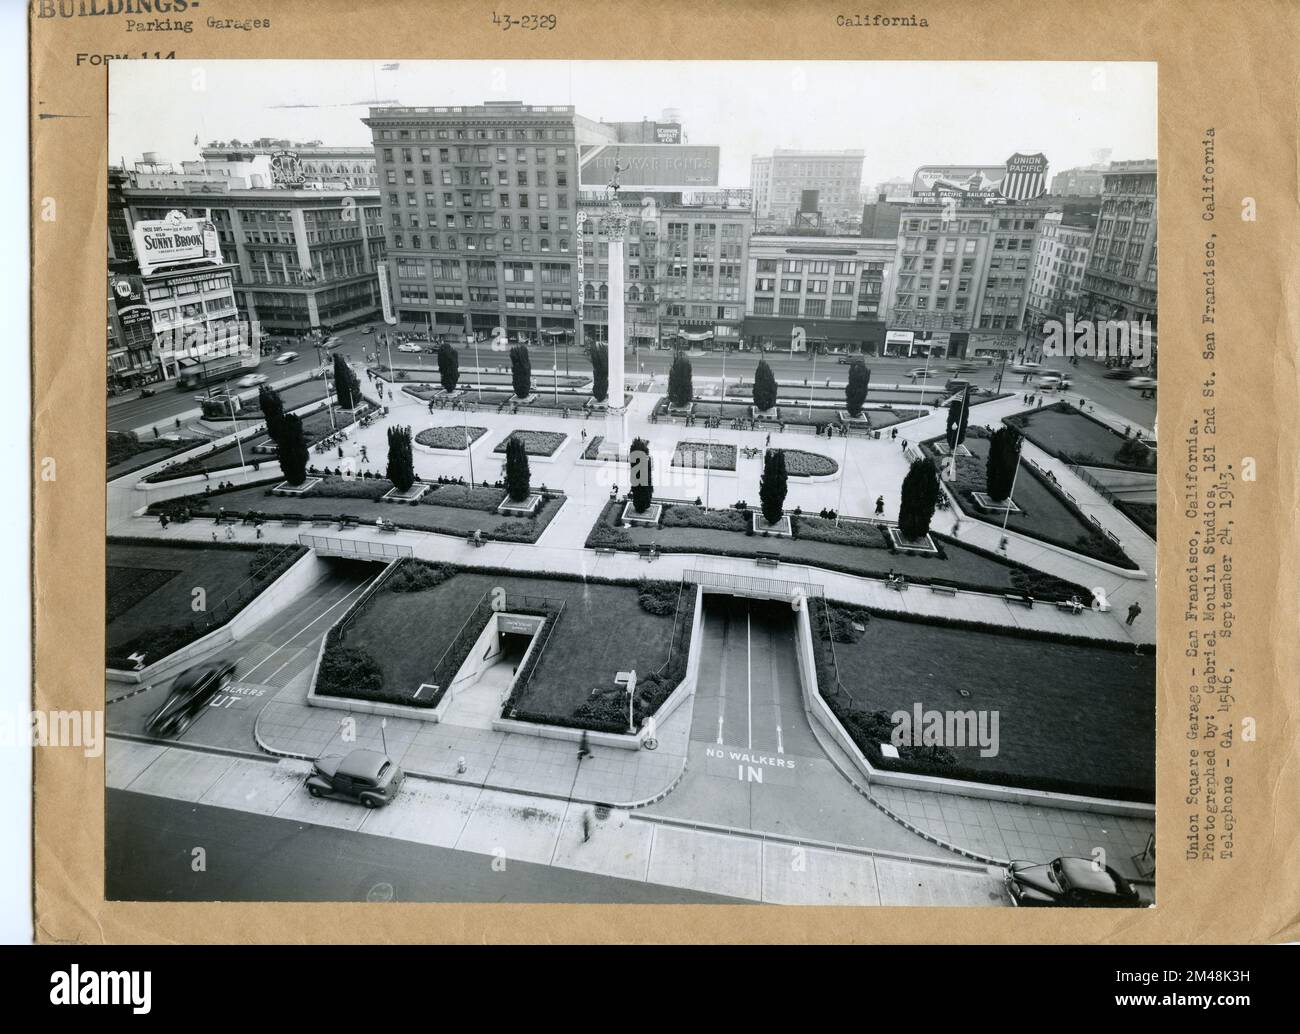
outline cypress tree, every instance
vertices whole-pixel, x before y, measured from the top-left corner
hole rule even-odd
[[[505,461],[505,479],[507,491],[510,499],[515,502],[523,502],[530,493],[530,467],[524,443],[520,438],[513,436],[507,442]]]
[[[784,452],[779,449],[769,449],[764,456],[764,469],[761,478],[759,491],[762,514],[769,524],[775,524],[784,514],[784,504],[788,488],[788,478]]]
[[[776,379],[767,361],[760,359],[755,370],[752,396],[754,405],[759,412],[766,412],[777,405],[778,389]]]
[[[935,509],[939,491],[936,467],[929,457],[913,461],[902,483],[899,516],[899,529],[903,537],[908,540],[920,539],[928,533]]]

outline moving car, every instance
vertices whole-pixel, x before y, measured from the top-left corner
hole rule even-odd
[[[255,387],[264,383],[269,379],[267,375],[254,373],[246,375],[237,381],[237,386],[243,388]]]
[[[1123,367],[1116,367],[1106,371],[1103,376],[1107,379],[1129,380],[1138,376],[1137,371],[1131,368]]]
[[[229,660],[218,660],[203,663],[187,669],[176,678],[165,702],[146,719],[145,730],[155,736],[179,736],[189,727],[215,694],[229,684],[234,674],[237,662]]]
[[[384,754],[373,750],[358,748],[345,755],[329,755],[318,758],[314,763],[312,772],[304,783],[312,797],[333,797],[356,801],[369,808],[376,808],[391,802],[397,794],[404,777],[401,768]]]
[[[287,351],[280,354],[275,360],[275,365],[286,365],[295,361],[299,358],[299,353],[292,351]]]
[[[398,351],[406,353],[418,353],[423,351],[420,345],[413,342],[405,342],[398,345]]]
[[[364,335],[371,335],[375,333],[375,327],[368,325],[360,332]]]
[[[1133,389],[1150,390],[1155,390],[1157,383],[1155,378],[1147,376],[1133,376],[1127,381],[1126,386]]]
[[[1045,864],[1026,861],[1012,861],[1004,874],[1004,882],[1013,904],[1024,907],[1062,906],[1067,907],[1142,907],[1137,890],[1121,875],[1109,866],[1097,867],[1091,859],[1063,855]]]
[[[1040,364],[1035,362],[1022,362],[1011,365],[1011,372],[1018,374],[1023,374],[1038,373],[1041,368]]]
[[[1044,371],[1038,375],[1035,381],[1036,386],[1049,390],[1059,389],[1066,390],[1071,387],[1071,382],[1067,377],[1056,371]]]

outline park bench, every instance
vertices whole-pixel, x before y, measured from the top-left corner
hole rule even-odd
[[[237,518],[235,514],[226,513],[223,511],[219,511],[214,518],[214,522],[219,525],[226,523],[234,524]]]
[[[315,514],[310,518],[313,526],[325,526],[334,523],[335,519],[333,515],[321,514]]]
[[[264,522],[264,518],[260,512],[256,511],[249,511],[243,516],[241,524],[245,526],[250,525],[256,525]]]
[[[1074,614],[1081,614],[1084,610],[1088,609],[1085,605],[1077,607],[1073,604],[1067,601],[1056,601],[1056,609]]]
[[[929,587],[932,594],[936,594],[955,597],[958,591],[952,587],[940,585],[930,585]]]
[[[907,582],[900,577],[895,579],[886,579],[885,584],[886,588],[896,591],[906,591],[909,587]]]
[[[1034,604],[1033,599],[1026,596],[1011,594],[1004,594],[1004,598],[1010,603],[1016,603],[1028,609],[1032,609]]]
[[[659,557],[659,552],[657,547],[652,545],[638,545],[638,555],[640,559],[648,561],[656,561]]]
[[[616,551],[614,547],[608,546],[597,546],[594,551],[598,555],[606,555],[611,556],[616,555]]]
[[[357,517],[348,515],[340,515],[337,519],[340,530],[358,527],[359,521]]]
[[[393,522],[380,520],[376,524],[377,530],[381,533],[395,533],[399,530],[397,524]]]
[[[770,566],[775,567],[780,565],[780,555],[775,553],[759,551],[756,555],[756,560],[759,566]]]
[[[302,519],[300,515],[291,513],[280,514],[280,520],[283,526],[297,526],[301,524]]]

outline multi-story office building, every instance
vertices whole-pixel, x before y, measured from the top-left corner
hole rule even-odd
[[[273,186],[245,189],[230,186],[234,180],[215,178],[181,189],[128,187],[124,192],[131,223],[164,218],[170,210],[212,221],[224,256],[230,264],[239,311],[245,320],[259,324],[263,333],[293,335],[329,330],[379,316],[380,306],[377,270],[385,255],[380,199],[375,191],[300,189]]]
[[[777,149],[772,155],[752,157],[750,186],[754,193],[755,215],[760,225],[770,224],[783,228],[794,224],[804,191],[817,190],[823,224],[856,220],[861,212],[861,181],[864,151],[858,150],[802,151]]]
[[[1057,196],[1094,197],[1102,194],[1105,165],[1095,165],[1064,170],[1056,174],[1051,181],[1051,194]]]
[[[1067,313],[1076,313],[1093,233],[1091,225],[1071,225],[1061,212],[1049,212],[1044,215],[1030,283],[1026,312],[1026,329],[1037,332],[1046,319],[1064,320]]]
[[[160,380],[163,376],[155,349],[155,337],[151,312],[145,301],[144,283],[133,259],[110,259],[107,281],[107,298],[106,319],[107,341],[106,373],[109,390],[115,392]]]
[[[763,350],[832,351],[878,354],[883,353],[896,249],[896,238],[876,239],[842,236],[758,234],[750,238],[744,335],[747,346]]]
[[[915,205],[904,213],[897,243],[897,278],[889,324],[891,331],[929,336],[930,347],[955,357],[1010,354],[1024,345],[1023,319],[1045,210],[1035,205],[986,206],[969,203],[947,211],[942,205]],[[911,348],[908,342],[900,339],[899,349]]]
[[[1099,320],[1146,321],[1155,335],[1157,324],[1157,177],[1155,160],[1113,162],[1105,174],[1100,211],[1083,280],[1081,303],[1085,316]]]
[[[558,329],[579,334],[574,306],[577,276],[578,121],[572,106],[536,106],[513,102],[490,102],[474,106],[372,108],[364,122],[371,128],[388,251],[388,271],[394,308],[402,323],[433,327],[438,334],[487,334],[502,326],[514,337]]]

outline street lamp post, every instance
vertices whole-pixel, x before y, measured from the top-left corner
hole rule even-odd
[[[924,407],[924,399],[926,388],[926,383],[928,380],[928,369],[931,353],[930,349],[927,349],[925,368],[922,381],[922,389],[921,393],[920,404]]]
[[[463,427],[465,438],[465,444],[469,466],[470,482],[470,487],[474,487],[475,481],[472,454],[472,445],[468,433],[467,417],[463,419]]]
[[[711,474],[712,458],[711,446],[712,440],[712,423],[708,424],[708,435],[706,449],[706,483],[705,508],[708,509],[710,502]]]
[[[1016,442],[1016,466],[1013,472],[1013,479],[1006,503],[1002,525],[1002,530],[1004,537],[1011,508],[1013,504],[1014,491],[1020,467],[1020,441]]]
[[[229,389],[228,382],[223,381],[224,392],[226,396],[227,403],[231,413],[241,469],[244,465],[244,457],[242,449],[242,441],[239,434],[239,427],[238,420],[234,406],[234,398],[231,394]]]
[[[333,401],[330,390],[328,374],[323,346],[315,345],[318,352],[324,385],[325,399],[330,417],[332,431],[337,429],[336,426],[333,405]]]
[[[812,360],[813,364],[810,385],[808,408],[809,417],[811,417],[812,404],[816,381],[816,363],[817,355],[815,342],[810,342],[810,347],[812,351]]]

